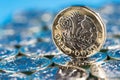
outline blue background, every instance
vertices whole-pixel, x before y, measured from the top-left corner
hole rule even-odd
[[[18,12],[23,10],[32,9],[49,10],[53,12],[55,11],[59,11],[64,8],[69,6],[76,5],[83,5],[88,6],[94,8],[98,8],[109,3],[120,3],[120,0],[1,0],[0,3],[0,26],[8,19],[14,14],[16,13],[14,12]]]

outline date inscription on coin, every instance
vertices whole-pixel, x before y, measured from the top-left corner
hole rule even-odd
[[[94,54],[98,51],[99,51],[104,42],[105,38],[105,32],[104,25],[101,19],[96,13],[89,9],[85,7],[71,7],[64,10],[57,15],[53,24],[52,31],[53,29],[53,38],[55,43],[60,50],[66,54],[67,54],[74,57],[87,57]]]

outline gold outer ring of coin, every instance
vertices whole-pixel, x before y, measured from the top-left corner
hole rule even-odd
[[[105,26],[101,18],[98,13],[96,13],[90,9],[86,7],[80,6],[76,6],[78,7],[70,7],[65,9],[58,13],[59,14],[55,17],[52,28],[52,35],[54,42],[58,48],[59,49],[64,53],[70,56],[75,57],[83,58],[84,57],[88,57],[94,54],[99,51],[104,43],[104,42],[106,38],[106,31]]]

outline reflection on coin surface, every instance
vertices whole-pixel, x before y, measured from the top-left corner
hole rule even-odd
[[[16,49],[4,48],[0,47],[0,60],[5,59],[12,58],[16,56],[17,54],[18,56],[18,50]]]
[[[107,54],[103,52],[96,52],[98,53],[88,58],[88,60],[92,62],[92,61],[95,62],[93,61],[98,62],[103,61],[107,59]]]
[[[77,67],[73,66],[61,66],[57,67],[48,67],[43,70],[40,70],[36,72],[31,75],[31,80],[86,80],[88,78],[89,74],[89,72],[82,68]]]
[[[120,60],[120,49],[111,49],[113,50],[109,50],[107,53],[109,57],[113,59]]]
[[[92,74],[92,75],[96,76],[100,78],[108,78],[104,80],[120,80],[120,60],[110,60],[108,61],[104,61],[100,63],[95,63],[91,65],[90,70]]]
[[[26,75],[22,73],[10,73],[0,72],[0,80],[30,80],[30,78]]]
[[[88,57],[92,55],[98,51],[99,51],[103,44],[105,39],[105,26],[102,21],[100,17],[96,13],[89,9],[85,7],[71,7],[64,10],[57,15],[54,21],[52,29],[53,31],[53,38],[55,43],[62,52],[71,56],[78,57]]]
[[[108,50],[120,48],[120,40],[115,38],[107,38],[104,44],[102,49],[108,49]]]
[[[20,52],[24,55],[31,56],[41,56],[50,55],[54,55],[59,54],[58,49],[57,51],[55,44],[54,46],[53,42],[40,42],[38,43],[26,46],[24,46],[20,48]]]
[[[40,57],[36,58],[38,57],[31,57],[21,56],[23,57],[19,57],[11,59],[11,58],[6,60],[6,59],[1,60],[0,63],[0,69],[6,72],[12,72],[10,73],[19,72],[34,71],[41,70],[47,67],[51,64],[51,61],[47,58],[43,57],[39,58]]]
[[[57,67],[48,67],[43,70],[40,70],[34,73],[30,76],[32,78],[29,80],[58,80],[56,78],[59,68]]]
[[[60,66],[66,65],[73,60],[72,59],[70,56],[64,54],[60,54],[55,56],[52,58],[52,60],[55,64],[62,65]]]
[[[60,65],[59,70],[57,74],[57,80],[87,80],[88,76],[89,76],[89,72],[82,68],[74,66],[61,66]]]

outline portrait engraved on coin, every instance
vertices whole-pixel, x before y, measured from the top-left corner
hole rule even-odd
[[[67,54],[74,57],[86,57],[95,54],[101,47],[104,42],[105,38],[105,30],[104,25],[101,19],[96,13],[85,7],[71,7],[64,10],[56,16],[55,21],[54,20],[52,31],[53,29],[53,37],[54,41],[58,48],[66,54]]]

